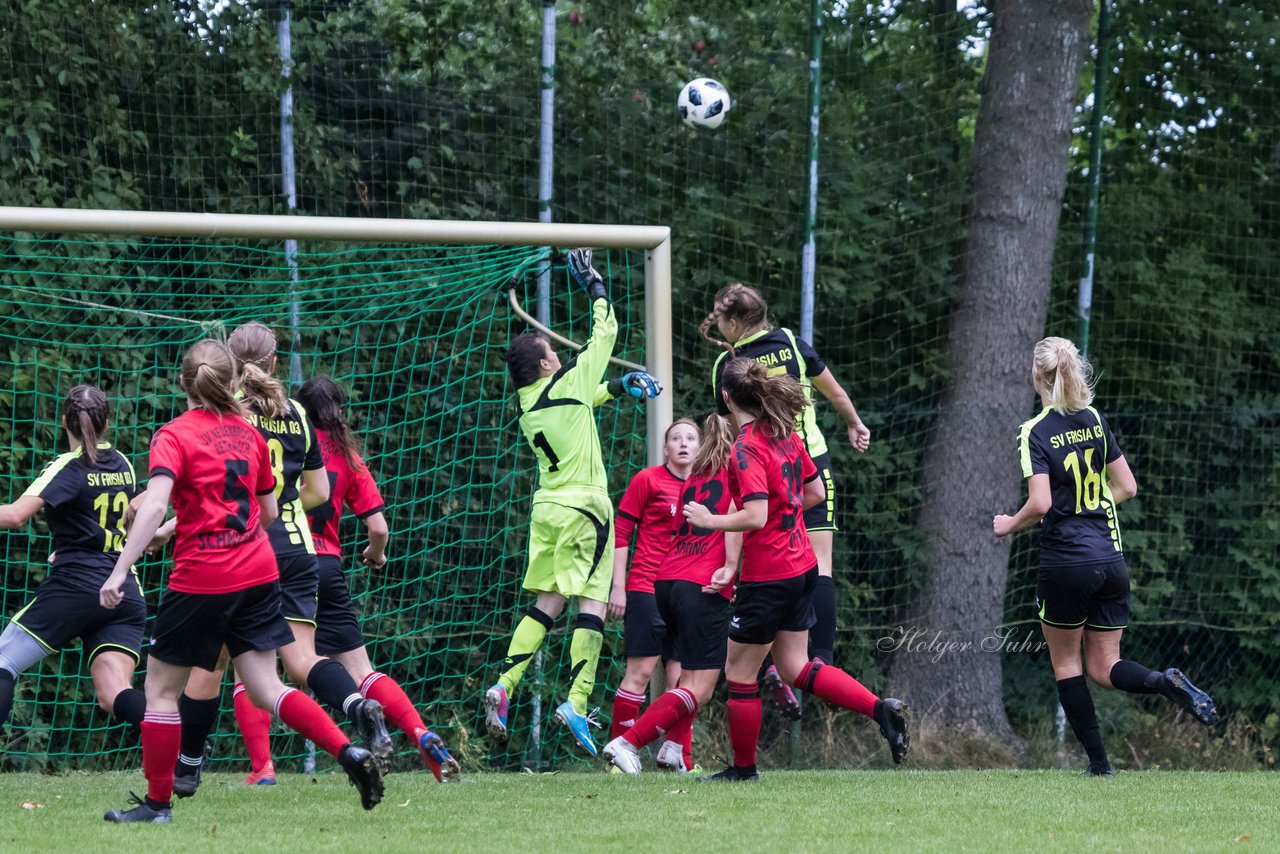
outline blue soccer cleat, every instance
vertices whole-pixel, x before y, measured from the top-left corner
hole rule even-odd
[[[500,742],[505,742],[508,737],[507,721],[508,719],[509,701],[506,689],[499,683],[489,688],[486,692],[484,699],[485,720],[488,732],[491,737]]]
[[[567,700],[557,708],[555,713],[560,722],[568,727],[573,736],[591,756],[596,756],[598,751],[590,732],[591,725],[599,727],[600,725],[593,713],[586,715],[580,714],[574,707],[571,701]]]
[[[422,733],[418,742],[418,747],[424,762],[434,775],[439,783],[448,782],[456,778],[460,772],[459,763],[452,756],[439,735],[427,730]]]

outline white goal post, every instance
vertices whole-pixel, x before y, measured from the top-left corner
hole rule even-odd
[[[664,386],[664,394],[647,403],[647,455],[650,466],[663,464],[662,431],[673,419],[671,272],[671,234],[668,226],[462,221],[152,212],[0,206],[0,232],[81,233],[177,237],[318,240],[345,240],[355,242],[394,242],[411,244],[541,246],[566,249],[578,246],[645,250],[645,336],[646,368]]]

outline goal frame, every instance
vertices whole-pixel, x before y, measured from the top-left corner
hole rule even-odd
[[[331,240],[417,244],[534,246],[566,249],[580,246],[644,250],[645,314],[645,361],[647,370],[658,379],[667,393],[646,402],[647,455],[650,466],[663,463],[662,429],[673,420],[673,375],[671,285],[671,231],[668,226],[431,220],[169,212],[135,212],[110,210],[0,206],[0,232],[81,233],[172,237]]]

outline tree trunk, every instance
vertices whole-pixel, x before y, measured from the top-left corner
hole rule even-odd
[[[894,689],[930,727],[963,730],[1019,748],[1003,707],[1002,653],[990,650],[1003,619],[1010,542],[997,542],[990,531],[993,514],[1013,511],[1020,499],[1014,438],[1031,405],[1032,350],[1045,325],[1058,223],[1065,187],[1079,76],[1089,37],[1093,0],[1000,0],[994,4],[994,20],[974,144],[974,189],[968,223],[961,294],[952,318],[947,351],[951,375],[922,469],[925,487],[920,523],[930,549],[930,580],[916,613],[907,616],[893,662]]]

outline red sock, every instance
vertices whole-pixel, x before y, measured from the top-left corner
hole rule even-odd
[[[147,799],[164,805],[171,802],[173,789],[174,769],[179,756],[182,730],[178,712],[164,713],[147,711],[140,726],[144,775],[148,784]]]
[[[629,692],[620,688],[616,693],[613,705],[610,732],[610,738],[616,738],[630,729],[636,722],[645,699],[644,695]]]
[[[762,716],[762,707],[759,695],[759,688],[757,682],[743,683],[729,681],[728,721],[735,766],[747,768],[756,766],[757,748]]]
[[[693,768],[692,755],[692,729],[696,716],[696,712],[683,718],[674,726],[665,733],[666,740],[681,743],[684,764],[686,769]]]
[[[873,715],[874,707],[878,698],[854,678],[839,668],[815,660],[808,663],[801,672],[794,687],[813,694],[833,704],[856,711],[869,717]]]
[[[251,768],[254,772],[261,771],[272,759],[270,748],[270,713],[255,706],[250,699],[242,682],[236,682],[233,693],[233,705],[235,717],[250,758]]]
[[[638,748],[650,743],[664,733],[669,733],[685,718],[695,716],[698,706],[697,701],[693,694],[686,689],[677,687],[664,693],[650,705],[630,729],[624,732],[623,737],[634,746]]]
[[[394,679],[380,672],[373,672],[360,685],[361,694],[365,697],[377,701],[382,705],[385,717],[400,729],[414,739],[415,744],[427,728],[420,715],[401,687]]]
[[[287,725],[310,740],[327,753],[336,757],[349,740],[315,701],[305,694],[292,688],[286,688],[284,693],[276,700],[275,713]]]

